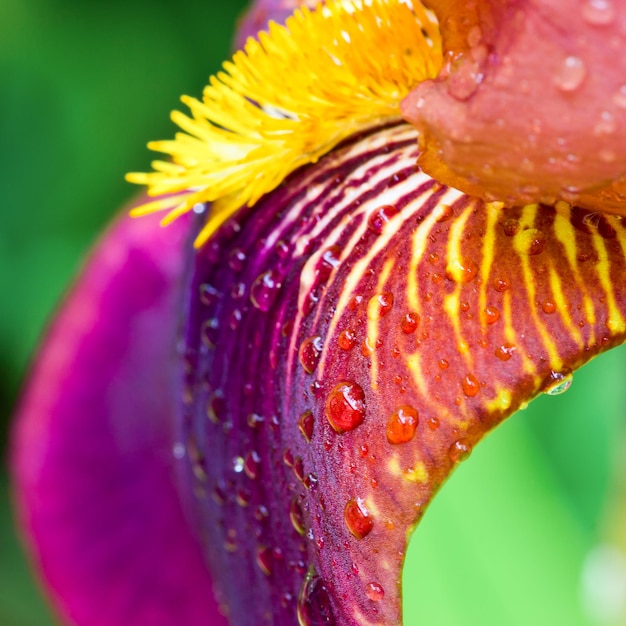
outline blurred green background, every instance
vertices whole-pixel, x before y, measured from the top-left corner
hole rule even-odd
[[[183,92],[198,96],[209,74],[215,71],[228,52],[230,36],[243,1],[225,1],[109,0],[0,0],[0,140],[2,145],[0,255],[0,443],[5,449],[10,415],[29,360],[43,328],[98,232],[134,190],[122,181],[125,171],[146,169],[150,159],[144,143],[173,134],[167,115]],[[576,375],[572,389],[560,398],[541,398],[496,431],[473,454],[438,496],[411,545],[405,578],[406,626],[523,626],[603,626],[624,623],[626,518],[619,504],[626,502],[624,455],[626,353],[620,349],[596,361]],[[0,626],[45,626],[53,623],[28,571],[12,527],[6,468],[0,475]]]

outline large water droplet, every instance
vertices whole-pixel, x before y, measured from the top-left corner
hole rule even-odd
[[[265,312],[269,310],[275,296],[281,285],[279,277],[271,270],[260,274],[252,284],[250,291],[250,299],[253,305],[258,309]]]
[[[367,311],[369,320],[377,320],[388,314],[392,309],[394,301],[394,295],[390,292],[384,292],[384,293],[374,296],[369,300]]]
[[[327,398],[326,403],[326,416],[331,426],[337,433],[341,433],[352,430],[358,426],[363,422],[365,415],[365,395],[362,388],[356,383],[351,381],[342,381],[335,386]]]
[[[372,530],[374,525],[374,521],[360,499],[353,499],[348,501],[344,509],[344,520],[349,530],[353,536],[360,540],[365,538]]]
[[[202,330],[202,341],[207,347],[212,349],[215,348],[219,335],[219,320],[216,318],[210,318],[203,323]]]
[[[407,334],[413,333],[416,330],[420,320],[420,316],[416,313],[410,312],[405,314],[401,321],[401,328],[404,333]]]
[[[310,569],[299,594],[297,605],[297,614],[299,626],[335,626],[336,622],[333,614],[329,591],[324,580],[316,573],[314,569]]]
[[[385,592],[383,587],[380,583],[376,582],[369,582],[366,587],[366,594],[369,599],[374,602],[380,602],[384,598]]]
[[[418,411],[413,407],[409,405],[402,405],[393,413],[389,419],[386,430],[387,440],[392,444],[399,444],[406,443],[412,440],[415,434],[418,423]]]
[[[352,349],[356,342],[356,336],[355,332],[351,329],[346,329],[339,334],[338,341],[339,347],[343,350],[347,351]]]
[[[500,318],[500,311],[498,308],[491,306],[487,306],[485,310],[485,319],[487,324],[493,324],[497,322]]]
[[[505,343],[496,348],[494,353],[496,357],[503,361],[509,361],[516,352],[516,346],[509,343]]]
[[[298,352],[300,363],[307,373],[313,373],[318,364],[323,347],[323,341],[321,337],[316,335],[308,338],[303,341]]]
[[[561,372],[551,371],[544,383],[542,390],[545,394],[553,396],[561,394],[565,392],[570,388],[573,381],[573,374],[569,371]]]
[[[555,85],[561,90],[565,92],[572,92],[577,90],[582,84],[586,75],[586,68],[583,60],[575,56],[567,56],[562,62],[554,78]]]
[[[465,376],[462,381],[462,385],[463,391],[466,396],[471,397],[475,396],[479,391],[480,387],[478,379],[474,375],[470,373]]]
[[[368,228],[373,232],[380,235],[383,231],[385,226],[392,217],[398,213],[398,209],[392,205],[384,205],[374,210],[368,217]]]

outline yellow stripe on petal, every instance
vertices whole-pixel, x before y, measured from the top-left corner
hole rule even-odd
[[[271,22],[268,33],[259,33],[259,40],[249,39],[243,51],[237,52],[204,89],[202,100],[184,96],[181,101],[189,107],[190,115],[175,110],[170,117],[182,129],[173,140],[150,142],[149,148],[168,155],[170,161],[156,161],[150,173],[129,173],[126,178],[130,182],[147,185],[149,196],[178,193],[172,218],[189,211],[198,203],[214,202],[210,217],[196,244],[205,240],[226,219],[242,206],[252,206],[265,194],[277,187],[291,172],[308,163],[313,163],[347,137],[381,122],[399,118],[401,101],[417,83],[436,76],[441,63],[441,44],[435,18],[418,3],[411,6],[395,0],[332,0],[312,11],[304,7],[296,11],[283,26]],[[133,210],[135,215],[171,208],[170,204],[156,201]]]

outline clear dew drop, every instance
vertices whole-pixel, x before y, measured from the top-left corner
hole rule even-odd
[[[353,536],[360,540],[364,539],[373,529],[374,525],[374,521],[361,499],[350,499],[347,503],[344,509],[344,520],[348,529]]]
[[[257,452],[253,450],[248,453],[245,458],[244,463],[244,471],[248,477],[254,480],[259,476],[261,464],[261,460],[260,456]]]
[[[266,312],[270,309],[274,298],[281,285],[280,280],[276,274],[270,270],[259,275],[252,284],[250,291],[250,300],[255,307],[261,311]]]
[[[319,361],[323,348],[323,341],[321,337],[316,335],[305,339],[300,346],[298,353],[300,363],[306,372],[310,374],[313,373]]]
[[[312,567],[306,577],[300,592],[297,603],[297,614],[299,626],[336,626],[336,621],[333,612],[330,598],[330,594],[326,583],[317,573]]]
[[[567,56],[562,62],[554,78],[554,83],[562,92],[574,92],[581,86],[586,76],[586,68],[584,62],[579,57],[573,56]]]
[[[418,314],[413,312],[409,312],[404,315],[401,321],[401,328],[404,334],[410,334],[414,332],[417,328],[419,324],[420,318]]]
[[[570,388],[573,381],[573,376],[572,372],[560,372],[552,371],[548,377],[542,389],[545,394],[552,396],[559,395],[566,392]]]
[[[366,594],[369,599],[374,602],[380,602],[384,598],[385,592],[383,587],[380,583],[376,582],[369,582],[366,587]]]
[[[356,333],[351,329],[344,329],[340,334],[337,341],[339,346],[342,350],[348,351],[352,349],[356,343]]]
[[[583,19],[588,23],[595,26],[601,26],[610,25],[615,20],[615,8],[613,2],[610,0],[584,0],[581,11]]]
[[[358,426],[364,421],[365,415],[365,395],[362,388],[356,383],[352,381],[342,381],[335,386],[328,396],[326,402],[326,416],[332,428],[338,433],[342,433],[352,430]]]
[[[392,205],[384,205],[374,210],[369,216],[367,224],[369,229],[376,234],[380,235],[391,218],[398,213],[398,209]]]
[[[390,417],[387,424],[386,434],[388,442],[395,445],[406,443],[412,440],[415,435],[418,424],[418,411],[413,407],[409,405],[401,405]]]
[[[454,463],[458,463],[468,458],[472,450],[472,446],[470,442],[465,439],[459,439],[453,443],[450,447],[448,452],[450,460]]]

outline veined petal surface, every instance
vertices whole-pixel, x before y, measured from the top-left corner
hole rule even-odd
[[[314,165],[297,171],[255,207],[230,219],[198,253],[188,297],[181,439],[188,461],[188,500],[199,510],[208,563],[220,575],[219,594],[233,625],[293,625],[297,616],[300,624],[389,625],[401,623],[401,571],[408,538],[438,488],[486,432],[542,391],[556,393],[568,387],[571,372],[596,354],[623,341],[626,324],[625,258],[626,232],[620,218],[604,217],[564,204],[503,209],[439,184],[416,167],[417,136],[411,127],[401,124],[376,129],[348,141]]]

